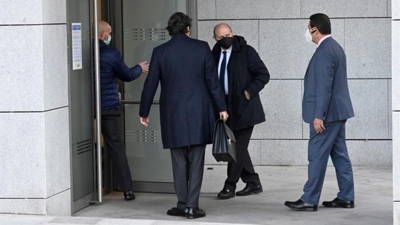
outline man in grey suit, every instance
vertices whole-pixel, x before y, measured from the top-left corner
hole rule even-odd
[[[322,203],[326,207],[354,208],[354,185],[352,168],[346,145],[345,125],[348,118],[354,117],[354,114],[350,98],[348,87],[346,67],[346,56],[343,49],[331,36],[331,26],[329,17],[327,15],[318,13],[311,16],[306,34],[306,39],[310,42],[317,44],[317,48],[308,66],[304,79],[304,93],[302,107],[303,120],[310,125],[310,139],[308,145],[308,180],[304,186],[304,193],[299,200],[292,202],[286,200],[285,205],[293,210],[302,211],[317,211],[317,207],[321,193],[329,157],[330,155],[335,168],[339,191],[336,198],[332,201],[326,201]]]

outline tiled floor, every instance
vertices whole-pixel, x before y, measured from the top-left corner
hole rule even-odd
[[[335,224],[364,225],[380,225],[393,224],[392,169],[388,167],[373,168],[369,167],[354,167],[354,175],[356,192],[355,209],[329,209],[321,206],[317,212],[296,212],[289,209],[282,204],[287,200],[296,200],[300,197],[307,174],[307,167],[301,166],[259,166],[255,168],[262,180],[264,192],[257,195],[242,197],[237,197],[227,200],[217,200],[216,195],[221,190],[225,178],[226,166],[206,166],[202,191],[200,199],[200,207],[206,211],[207,217],[194,220],[189,220],[185,218],[167,216],[165,212],[176,204],[176,195],[170,194],[136,193],[137,198],[133,201],[124,201],[121,193],[115,192],[104,197],[104,203],[93,205],[75,213],[74,217],[55,217],[8,215],[0,215],[0,224],[88,224],[114,225],[121,224],[144,224],[148,225],[169,224],[177,225],[186,224],[214,224],[218,223],[237,224],[259,224],[298,225],[302,224],[315,225]],[[321,201],[330,200],[336,197],[337,187],[334,167],[328,167]],[[240,180],[238,190],[245,186]]]

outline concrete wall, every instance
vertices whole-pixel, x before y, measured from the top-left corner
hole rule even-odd
[[[394,224],[400,224],[400,158],[400,94],[400,38],[399,40],[400,32],[400,1],[396,0],[392,0],[392,78],[392,99],[393,99],[392,103],[393,129],[393,188],[394,210],[393,208],[394,216]]]
[[[198,27],[199,39],[208,41],[211,47],[216,43],[212,38],[212,29],[217,23],[224,22],[230,24],[235,34],[244,36],[247,40],[260,54],[271,74],[271,80],[261,93],[267,121],[255,127],[250,145],[250,149],[255,165],[307,165],[307,141],[309,137],[309,128],[301,119],[301,105],[304,73],[317,45],[307,43],[304,37],[310,15],[319,12],[325,13],[331,17],[333,37],[343,46],[347,55],[349,86],[356,116],[347,122],[347,133],[349,153],[354,165],[377,165],[392,166],[392,129],[391,32],[391,0],[358,0],[352,1],[342,0],[330,1],[308,0],[198,0]],[[215,164],[216,162],[208,151],[206,163]]]
[[[49,215],[71,215],[69,132],[68,91],[68,67],[66,29],[66,0],[0,0],[0,34],[2,38],[0,45],[3,57],[0,61],[0,72],[1,76],[0,89],[0,172],[0,213],[42,214]]]

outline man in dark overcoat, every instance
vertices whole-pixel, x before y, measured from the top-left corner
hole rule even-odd
[[[228,176],[226,180],[223,188],[218,195],[218,199],[228,199],[236,196],[245,196],[262,192],[262,186],[258,175],[255,171],[249,154],[248,147],[254,126],[255,125],[265,121],[265,116],[260,99],[259,93],[269,81],[270,77],[268,70],[254,48],[247,44],[246,40],[240,36],[234,35],[230,26],[224,22],[215,26],[214,31],[214,37],[217,42],[212,51],[214,55],[215,62],[218,67],[220,82],[223,89],[228,109],[229,118],[227,121],[228,126],[232,129],[236,139],[236,162],[229,162],[227,172]],[[244,189],[235,193],[236,185],[240,177],[246,185]]]
[[[140,122],[147,127],[149,120],[149,112],[159,83],[161,83],[160,104],[160,116],[163,147],[171,149],[171,154],[175,189],[178,199],[177,207],[174,207],[167,211],[167,215],[178,216],[185,216],[189,218],[205,217],[205,212],[199,208],[199,196],[202,182],[204,166],[204,156],[206,144],[211,143],[213,128],[218,114],[224,120],[228,119],[227,109],[219,83],[216,68],[210,48],[206,42],[190,38],[191,19],[185,14],[179,12],[172,15],[169,19],[167,29],[172,37],[169,41],[153,49],[149,72],[143,88],[140,107]]]

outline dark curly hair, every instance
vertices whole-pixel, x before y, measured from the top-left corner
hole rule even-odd
[[[177,34],[184,34],[188,32],[187,27],[191,27],[191,23],[192,19],[188,16],[185,14],[181,12],[176,12],[169,18],[168,25],[166,28],[169,32],[169,35],[173,36]]]

